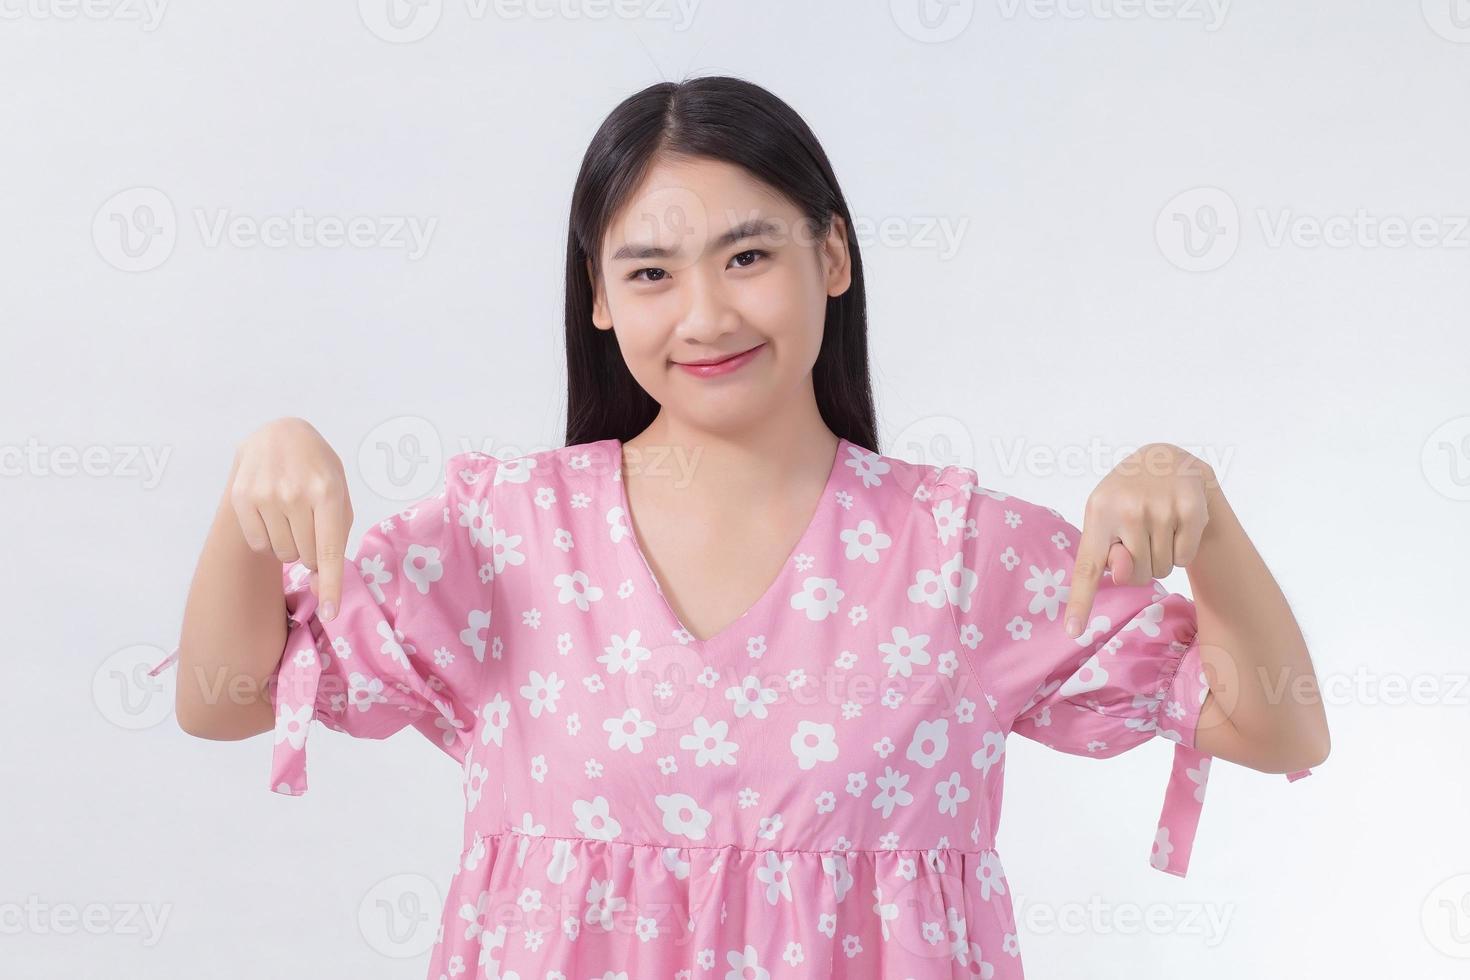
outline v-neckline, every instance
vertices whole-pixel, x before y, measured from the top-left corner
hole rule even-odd
[[[618,485],[619,503],[627,524],[628,543],[642,568],[645,581],[659,597],[663,612],[674,628],[702,647],[720,644],[736,632],[747,619],[765,610],[789,577],[792,562],[807,547],[827,504],[827,496],[835,491],[849,442],[839,435],[836,450],[823,488],[812,513],[774,578],[756,600],[741,614],[707,638],[700,638],[682,622],[648,561],[634,524],[625,479],[622,440],[615,438],[610,440],[615,462],[613,478]]]

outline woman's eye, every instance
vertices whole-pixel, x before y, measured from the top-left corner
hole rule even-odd
[[[732,261],[737,261],[743,257],[747,256],[756,257],[765,257],[769,254],[763,250],[753,249],[737,254]],[[740,264],[740,268],[747,268],[752,263]]]
[[[626,278],[630,281],[641,281],[653,283],[662,281],[668,274],[666,270],[656,267],[644,267],[629,273]],[[751,249],[737,254],[731,259],[740,268],[748,268],[754,263],[755,259],[768,257],[769,253],[763,250]],[[643,278],[644,273],[650,274],[647,278]],[[751,261],[745,262],[740,261],[747,258]]]

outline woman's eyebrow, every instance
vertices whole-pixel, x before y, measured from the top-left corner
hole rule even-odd
[[[731,228],[716,238],[706,250],[717,250],[725,248],[747,238],[773,236],[779,233],[779,225],[768,217],[749,220]],[[617,261],[625,259],[662,259],[675,257],[680,254],[680,249],[646,244],[624,244],[615,250],[609,261]]]

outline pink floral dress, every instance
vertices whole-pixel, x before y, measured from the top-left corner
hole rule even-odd
[[[294,796],[306,792],[305,752],[311,719],[356,737],[383,738],[411,725],[463,767],[464,841],[430,963],[429,980],[479,977],[515,980],[782,980],[793,978],[1023,977],[1010,885],[995,847],[1009,731],[1069,753],[1107,758],[1161,735],[1177,744],[1149,862],[1163,872],[1184,876],[1211,760],[1191,746],[1206,689],[1192,601],[1159,586],[1123,587],[1104,578],[1083,637],[1067,637],[1060,621],[1080,532],[1053,510],[980,486],[971,468],[914,464],[841,441],[817,511],[775,581],[739,619],[705,642],[693,638],[664,599],[630,526],[619,440],[609,439],[504,460],[471,451],[448,460],[444,490],[371,528],[361,542],[336,620],[321,622],[303,565],[282,568],[291,627],[272,693],[277,712],[271,789]]]

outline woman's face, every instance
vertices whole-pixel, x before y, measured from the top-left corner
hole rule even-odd
[[[702,159],[658,162],[623,211],[613,218],[601,247],[602,277],[593,279],[595,327],[613,331],[631,374],[664,410],[705,431],[731,431],[754,424],[798,397],[812,398],[810,373],[820,349],[828,297],[840,295],[851,285],[846,230],[841,218],[834,216],[831,230],[821,238],[797,208],[738,166]],[[739,355],[745,355],[722,366],[697,372],[686,365]]]

